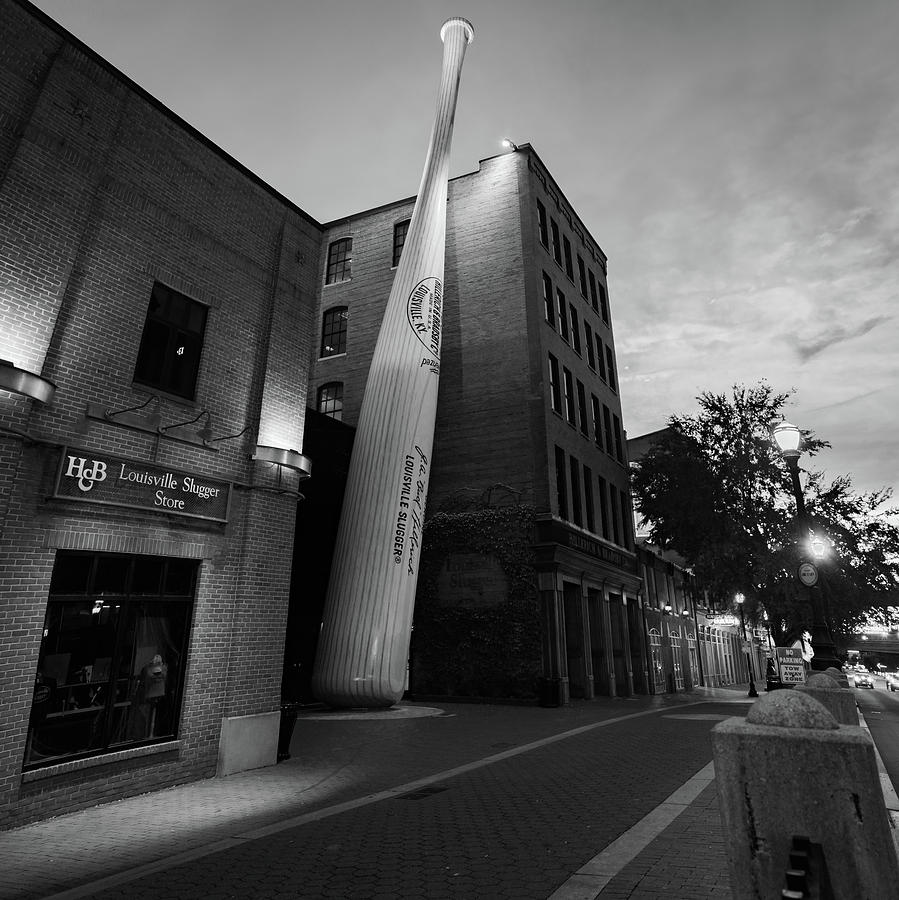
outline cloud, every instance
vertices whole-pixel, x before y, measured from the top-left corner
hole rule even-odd
[[[854,327],[839,326],[825,330],[810,340],[795,339],[794,345],[800,360],[804,362],[834,346],[852,339],[866,334],[883,323],[890,321],[892,317],[886,316],[876,316],[858,324]]]

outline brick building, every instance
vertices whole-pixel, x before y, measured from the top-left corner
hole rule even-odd
[[[741,631],[734,616],[726,611],[732,603],[730,598],[712,597],[696,580],[679,554],[649,544],[649,532],[635,515],[634,525],[639,567],[643,584],[644,616],[650,677],[653,691],[658,693],[690,690],[694,685],[718,686],[748,681],[746,656],[743,652]],[[631,464],[635,466],[654,444],[668,433],[667,427],[628,439],[627,450]],[[756,639],[753,644],[754,676],[759,679],[764,671],[763,650]]]
[[[307,360],[319,266],[321,227],[34,8],[23,2],[0,0],[0,360],[0,609],[0,825],[7,825],[168,784],[274,762],[277,747],[282,661],[297,492],[310,463],[295,451],[303,437]]]
[[[625,695],[648,689],[623,429],[606,277],[607,259],[534,150],[527,144],[481,162],[478,171],[449,181],[440,391],[421,570],[416,606],[410,679],[412,693],[435,695],[540,696],[547,704],[602,694]],[[325,224],[322,282],[317,311],[321,335],[310,377],[310,400],[320,412],[356,423],[375,341],[415,198],[410,198]]]
[[[291,597],[289,673],[303,681],[313,653],[321,572],[373,348],[414,197],[322,225],[285,199],[24,0],[0,1],[0,301],[0,525],[0,827],[162,786],[275,762],[288,601]],[[650,690],[604,255],[531,146],[481,161],[478,171],[450,181],[440,400],[409,678],[419,693],[532,697],[548,703]],[[293,448],[327,456],[294,544],[297,499],[311,463]],[[307,387],[316,426],[306,434]]]

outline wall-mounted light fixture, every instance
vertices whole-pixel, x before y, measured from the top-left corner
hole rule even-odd
[[[209,428],[209,412],[206,410],[202,410],[195,418],[181,422],[161,427],[158,429],[160,433],[164,435],[168,433],[169,431],[196,423],[205,415],[207,418],[205,429],[200,429],[201,432]],[[209,436],[211,437],[211,431],[208,431]]]
[[[42,403],[47,403],[53,398],[56,388],[54,383],[38,375],[15,366],[10,360],[0,360],[0,389],[25,396]]]
[[[663,610],[664,614],[669,615],[672,613],[672,606],[670,603],[664,605]]]
[[[294,449],[286,449],[258,444],[252,457],[254,460],[272,463],[282,467],[292,469],[300,473],[301,477],[310,477],[312,462]]]
[[[508,138],[503,138],[501,142],[502,146],[506,149],[516,151],[520,148],[512,141]]]
[[[235,439],[243,435],[251,430],[252,426],[248,425],[236,433],[222,436],[216,438],[212,436],[209,420],[207,420],[207,425],[199,432],[199,436],[202,437],[206,446],[220,442]]]
[[[104,410],[103,417],[109,421],[115,421],[118,417],[137,412],[144,409],[152,403],[156,404],[153,412],[141,421],[151,428],[158,429],[161,422],[161,416],[160,409],[161,399],[159,395],[153,394],[143,403],[139,405],[119,410]]]

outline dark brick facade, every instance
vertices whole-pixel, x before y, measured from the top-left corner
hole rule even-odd
[[[0,390],[0,827],[214,773],[223,766],[223,720],[239,730],[246,721],[277,738],[283,651],[299,475],[251,458],[257,443],[289,449],[302,446],[307,375],[301,362],[310,356],[321,227],[29,5],[8,0],[0,2],[0,356],[57,384],[55,399],[45,406]],[[57,552],[68,548],[199,560],[180,721],[176,740],[24,772],[21,768],[51,573]],[[219,524],[155,512],[51,499],[62,445],[232,483],[228,523]],[[209,308],[194,401],[143,388],[132,379],[153,283],[160,282]],[[209,416],[161,435],[148,417],[156,411],[163,427],[193,419],[207,410]],[[204,422],[212,428],[212,441],[196,437]],[[149,402],[142,412],[103,416]]]

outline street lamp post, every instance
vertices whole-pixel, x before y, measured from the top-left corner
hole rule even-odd
[[[751,644],[747,642],[744,611],[743,605],[745,601],[745,596],[741,593],[737,593],[735,599],[740,611],[740,615],[743,643],[746,654],[749,674],[749,685],[748,696],[754,698],[759,696],[754,682],[754,668],[752,664],[752,655]]]
[[[780,450],[789,470],[796,507],[796,518],[800,559],[799,578],[812,610],[813,621],[811,630],[813,655],[810,667],[816,671],[823,671],[831,667],[840,668],[835,646],[824,614],[820,592],[817,586],[817,569],[804,558],[804,547],[811,531],[799,476],[799,462],[801,439],[799,428],[783,420],[772,431],[773,438]]]

